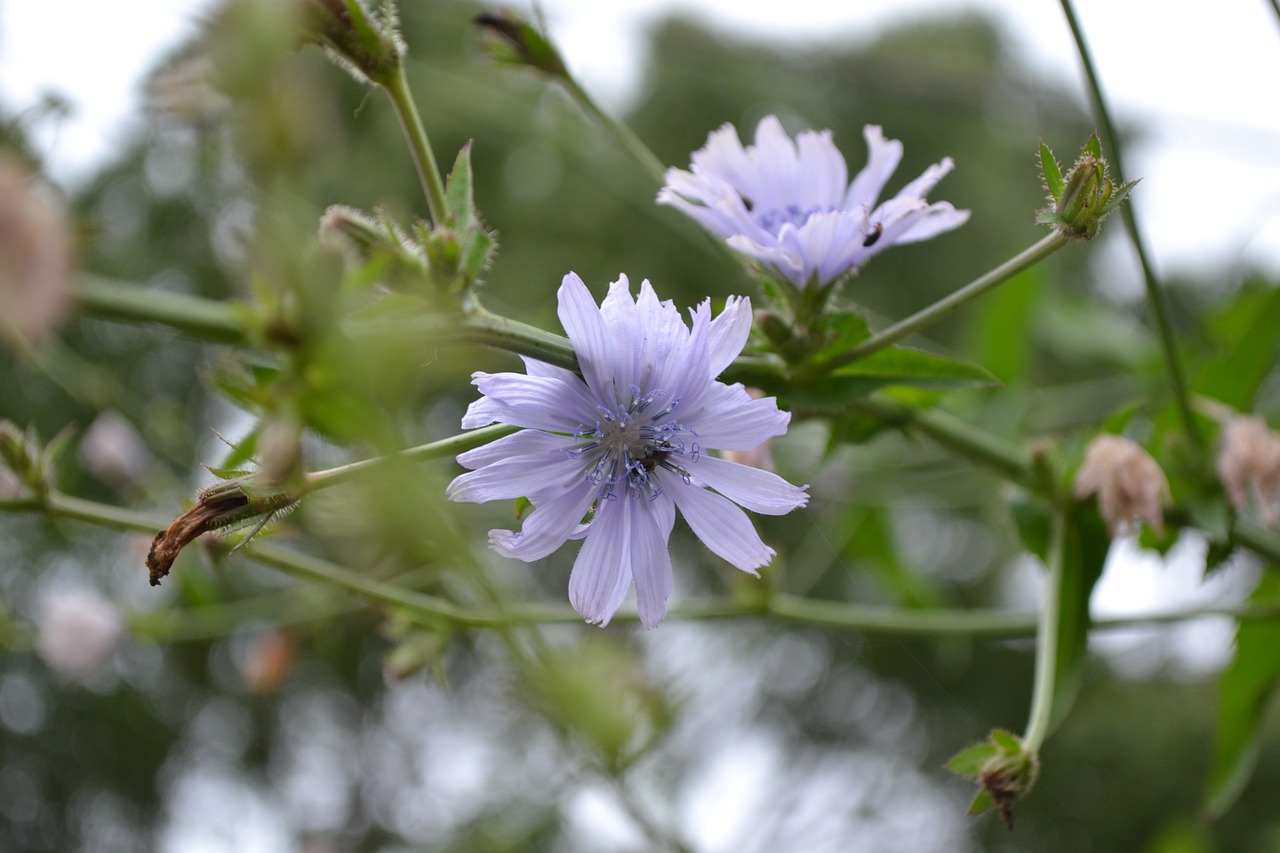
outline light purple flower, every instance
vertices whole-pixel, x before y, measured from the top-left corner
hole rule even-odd
[[[646,280],[633,300],[626,275],[620,277],[598,308],[579,276],[569,273],[558,290],[559,316],[577,356],[583,375],[525,358],[527,373],[473,374],[473,381],[483,396],[470,405],[461,425],[470,429],[501,421],[524,429],[457,458],[470,471],[457,477],[447,489],[451,500],[478,502],[525,497],[536,507],[518,531],[490,530],[490,546],[503,555],[531,562],[546,557],[569,539],[585,538],[569,579],[570,603],[591,623],[608,624],[634,579],[640,621],[650,629],[662,621],[674,581],[667,545],[677,508],[707,548],[752,575],[776,553],[761,540],[742,508],[778,516],[806,504],[808,494],[773,473],[716,458],[708,450],[749,450],[786,431],[790,415],[778,410],[774,398],[754,400],[740,384],[728,385],[715,380],[745,346],[752,317],[749,299],[732,297],[714,320],[707,300],[691,311],[692,327],[686,325],[671,301],[660,302]]]
[[[949,157],[928,168],[922,175],[902,188],[895,197],[877,206],[877,200],[902,158],[902,142],[885,139],[880,126],[868,125],[863,129],[869,152],[868,163],[851,182],[847,182],[847,167],[828,130],[801,132],[793,142],[772,114],[758,122],[754,144],[744,149],[732,124],[726,124],[709,135],[707,145],[692,154],[691,171],[670,168],[656,201],[675,206],[733,247],[781,274],[799,288],[829,284],[891,245],[920,241],[960,226],[970,215],[947,202],[927,203],[925,196],[954,166]]]

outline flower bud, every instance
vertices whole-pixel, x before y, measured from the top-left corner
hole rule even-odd
[[[1040,153],[1043,177],[1049,196],[1050,207],[1038,211],[1037,223],[1054,225],[1063,235],[1076,238],[1091,239],[1097,234],[1101,221],[1126,198],[1136,181],[1118,185],[1110,178],[1108,161],[1101,155],[1100,145],[1095,133],[1082,149],[1080,156],[1064,176],[1050,149],[1042,143]]]
[[[546,36],[512,10],[504,9],[496,13],[484,12],[474,18],[475,23],[483,32],[482,47],[494,60],[509,64],[528,66],[550,76],[568,79],[569,75],[564,62],[557,49]]]
[[[0,341],[19,351],[39,344],[44,335],[60,322],[70,307],[70,279],[72,272],[72,241],[61,206],[55,197],[22,165],[10,155],[0,155]]]
[[[1105,434],[1094,439],[1088,447],[1085,460],[1076,477],[1075,494],[1077,500],[1097,493],[1100,514],[1107,523],[1112,536],[1127,532],[1140,520],[1146,523],[1161,537],[1164,533],[1162,509],[1170,500],[1168,483],[1163,472],[1153,458],[1137,444],[1120,436]]]
[[[1037,752],[1027,747],[1022,738],[1002,729],[993,729],[985,742],[971,746],[951,758],[947,763],[948,769],[979,782],[980,789],[969,810],[969,814],[978,814],[994,808],[999,812],[1008,829],[1012,830],[1014,822],[1013,804],[1033,789],[1040,773],[1040,760]]]
[[[1268,428],[1265,420],[1259,416],[1232,418],[1223,430],[1222,444],[1218,459],[1218,473],[1229,500],[1237,510],[1244,509],[1252,496],[1262,522],[1268,526],[1274,526],[1277,519],[1276,503],[1280,498],[1280,435]]]
[[[380,17],[366,8],[360,0],[303,0],[311,24],[309,35],[327,49],[334,60],[360,82],[387,83],[400,66],[405,49],[393,8],[389,6],[385,16]]]

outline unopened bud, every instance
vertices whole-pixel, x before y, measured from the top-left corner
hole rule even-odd
[[[1237,510],[1244,509],[1252,496],[1263,524],[1274,526],[1277,519],[1276,505],[1280,497],[1280,435],[1269,429],[1263,417],[1237,417],[1229,421],[1223,431],[1222,445],[1218,459],[1218,473],[1229,500]]]
[[[1084,463],[1078,472],[1075,483],[1075,495],[1078,499],[1097,494],[1100,513],[1114,536],[1128,531],[1140,520],[1146,523],[1161,537],[1164,533],[1162,509],[1170,500],[1168,483],[1162,470],[1153,458],[1137,444],[1120,436],[1105,434],[1099,436],[1089,445]]]
[[[482,46],[491,58],[503,63],[527,66],[550,76],[568,79],[567,68],[558,50],[545,35],[512,10],[504,9],[496,13],[484,12],[475,17],[474,22],[481,28],[484,35]]]
[[[400,67],[405,49],[393,7],[386,3],[386,11],[381,17],[366,8],[361,0],[303,0],[311,23],[310,35],[329,50],[331,58],[360,81],[386,85]]]
[[[1050,206],[1037,214],[1037,223],[1053,225],[1066,236],[1091,240],[1097,234],[1101,221],[1123,201],[1137,182],[1132,181],[1120,186],[1109,176],[1109,164],[1103,157],[1097,137],[1093,135],[1083,148],[1079,157],[1064,176],[1059,165],[1048,147],[1042,143],[1040,150],[1041,164],[1045,185],[1049,193]]]
[[[973,779],[979,783],[980,789],[969,810],[970,814],[978,814],[994,808],[999,812],[1008,829],[1012,830],[1014,823],[1013,804],[1033,789],[1040,773],[1040,760],[1037,752],[1027,747],[1022,739],[1008,731],[996,729],[990,733],[987,741],[970,747],[953,757],[947,764],[948,768],[959,774]]]

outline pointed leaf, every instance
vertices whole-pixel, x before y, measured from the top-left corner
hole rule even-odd
[[[1205,809],[1210,817],[1219,818],[1233,805],[1252,775],[1259,753],[1261,728],[1266,708],[1280,685],[1280,622],[1268,620],[1249,620],[1240,623],[1237,631],[1235,659],[1222,678],[1217,735],[1205,799]],[[1280,603],[1280,575],[1271,572],[1263,575],[1251,598],[1254,605],[1271,605]]]
[[[995,757],[1000,752],[995,745],[988,743],[981,743],[968,748],[953,756],[945,765],[950,770],[960,775],[977,778],[986,762]]]
[[[1090,155],[1095,158],[1101,159],[1102,155],[1099,139],[1096,132],[1091,135],[1089,139],[1082,149],[1082,153],[1086,155]]]
[[[1280,289],[1254,281],[1241,290],[1223,311],[1209,321],[1208,335],[1212,338],[1211,347],[1214,355],[1203,367],[1193,386],[1197,393],[1214,398],[1240,411],[1251,411],[1258,390],[1274,368],[1280,344],[1276,331],[1280,326]]]
[[[1006,730],[997,728],[991,731],[990,737],[993,742],[1006,753],[1015,754],[1022,752],[1023,748],[1023,744],[1021,738]]]
[[[993,795],[985,789],[978,792],[968,810],[967,814],[973,816],[979,815],[996,808],[996,804]]]
[[[446,186],[446,205],[448,221],[456,227],[464,229],[478,222],[478,217],[475,211],[473,189],[473,176],[470,157],[472,142],[468,141],[459,152],[452,170],[447,179]]]
[[[1060,168],[1052,152],[1047,145],[1041,142],[1040,149],[1040,158],[1043,176],[1047,187],[1052,196],[1056,201],[1062,194],[1065,184]]]

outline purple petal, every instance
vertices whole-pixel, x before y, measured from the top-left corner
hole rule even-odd
[[[710,324],[709,346],[711,351],[710,376],[717,376],[732,363],[745,346],[749,335],[752,319],[750,298],[729,296],[726,302],[724,309]]]
[[[501,529],[489,531],[490,545],[493,549],[504,556],[530,562],[543,558],[556,550],[571,536],[596,497],[595,490],[584,479],[558,496],[539,505],[525,520],[519,533]]]
[[[751,451],[770,438],[785,434],[790,417],[789,413],[778,411],[775,398],[753,399],[740,384],[728,386],[715,382],[702,398],[700,411],[686,413],[689,421],[696,426],[699,443],[707,449]]]
[[[690,527],[706,547],[739,569],[757,575],[756,570],[768,564],[775,552],[763,543],[746,514],[726,498],[695,486],[685,486],[669,489],[670,493]]]
[[[621,604],[632,579],[631,566],[631,516],[624,510],[630,501],[624,498],[616,501],[601,501],[598,511],[572,569],[569,584],[569,596],[571,604],[589,623],[606,625]]]
[[[495,500],[515,499],[524,496],[541,495],[558,484],[562,488],[584,479],[582,461],[567,456],[561,451],[574,440],[562,437],[557,448],[536,453],[526,453],[505,458],[458,476],[447,486],[446,493],[449,500],[480,503]]]
[[[689,470],[696,480],[712,488],[734,502],[755,512],[770,515],[782,515],[807,504],[808,496],[804,487],[797,487],[771,472],[707,455],[703,455]]]
[[[874,206],[885,185],[901,161],[903,154],[903,144],[897,140],[886,140],[880,126],[868,125],[864,127],[864,135],[868,148],[868,162],[853,180],[845,196],[845,208],[850,209],[858,205],[863,205],[870,208]]]
[[[970,218],[970,210],[957,210],[950,202],[939,202],[929,206],[922,216],[896,237],[893,242],[898,244],[915,242],[931,238],[937,235],[954,229],[965,223]]]
[[[594,394],[602,400],[613,399],[614,352],[604,320],[588,289],[577,274],[571,272],[564,277],[558,292],[558,315],[577,356],[583,375]]]
[[[571,433],[580,425],[594,422],[598,414],[579,388],[556,379],[513,373],[490,374],[476,373],[473,383],[490,402],[487,406],[473,406],[487,415],[493,413],[499,421],[521,427]],[[472,422],[475,418],[475,411],[469,410],[465,421]]]
[[[631,545],[630,549],[631,569],[636,591],[637,610],[642,624],[649,629],[656,627],[665,615],[668,601],[673,590],[673,571],[668,546],[668,540],[674,521],[674,503],[660,498],[656,500],[625,500],[625,512],[631,517]]]
[[[457,462],[468,469],[476,469],[502,460],[508,457],[539,453],[568,446],[571,440],[566,437],[537,430],[522,430],[458,455]]]

